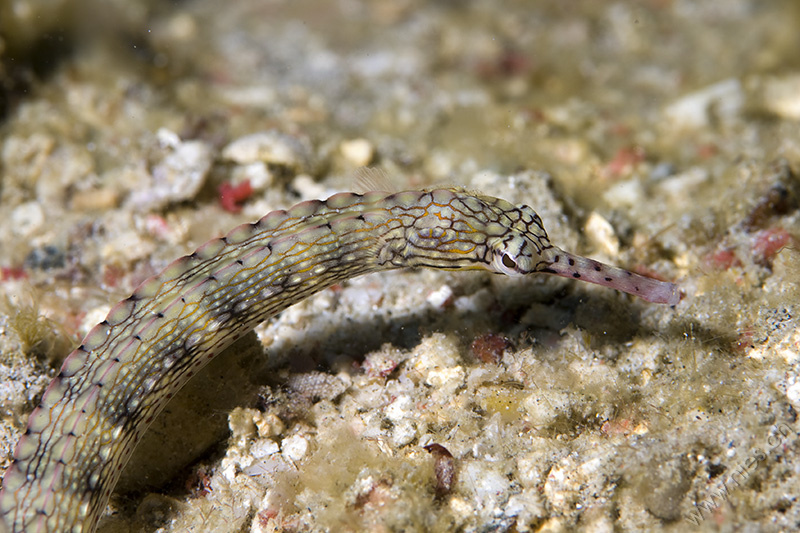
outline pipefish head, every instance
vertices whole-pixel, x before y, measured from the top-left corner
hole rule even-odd
[[[505,210],[505,216],[514,219],[505,234],[489,241],[492,252],[490,270],[508,275],[515,276],[539,272],[587,282],[608,287],[637,296],[647,301],[675,305],[681,300],[681,294],[678,286],[672,283],[643,276],[618,267],[604,264],[592,259],[570,253],[550,244],[540,218],[530,207],[523,205]]]
[[[436,190],[423,193],[430,200],[417,207],[419,214],[405,228],[404,236],[394,257],[398,259],[395,266],[423,266],[450,270],[481,269],[512,276],[519,276],[540,272],[610,287],[642,298],[651,302],[674,305],[680,301],[680,291],[675,284],[654,279],[567,252],[551,244],[541,219],[534,210],[525,205],[516,206],[504,200],[455,190]]]
[[[541,271],[549,262],[548,258],[553,247],[550,242],[540,217],[533,209],[526,205],[513,206],[507,202],[501,201],[497,205],[502,208],[502,215],[499,220],[505,231],[500,235],[495,236],[488,240],[491,255],[488,269],[495,272],[511,276],[519,276]]]
[[[483,269],[514,276],[535,272],[542,261],[542,252],[551,247],[539,216],[528,205],[516,206],[504,200],[457,190],[437,190],[429,193],[434,200],[425,207],[424,215],[416,218],[408,228],[402,254],[405,266],[423,266],[450,270]]]

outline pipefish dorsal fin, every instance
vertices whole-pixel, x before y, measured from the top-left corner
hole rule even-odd
[[[362,194],[370,192],[381,192],[392,193],[401,192],[408,189],[404,187],[400,186],[400,179],[394,172],[383,167],[360,167],[355,170],[353,191]],[[447,189],[459,193],[481,197],[485,196],[480,190],[466,188],[462,185],[458,184],[443,182],[416,189],[425,192],[440,189]]]
[[[358,193],[377,192],[377,191],[390,193],[399,192],[401,190],[397,185],[398,179],[392,179],[384,167],[361,167],[355,170],[354,181],[354,191]]]

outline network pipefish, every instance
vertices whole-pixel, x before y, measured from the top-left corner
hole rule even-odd
[[[362,274],[405,267],[427,267],[451,270],[484,269],[513,276],[542,272],[608,286],[656,303],[677,304],[680,296],[676,286],[571,254],[551,245],[539,216],[529,207],[455,189],[336,195],[324,201],[303,202],[286,211],[272,211],[256,223],[243,225],[169,265],[163,272],[148,280],[110,311],[106,319],[91,330],[79,347],[69,355],[28,420],[28,428],[15,449],[15,460],[6,473],[0,495],[0,517],[10,531],[93,531],[130,454],[155,416],[182,386],[215,355],[259,323],[322,289]]]

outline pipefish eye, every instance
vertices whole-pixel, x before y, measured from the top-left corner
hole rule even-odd
[[[518,257],[512,251],[505,247],[498,248],[500,249],[495,249],[490,268],[496,272],[512,276],[518,276],[522,274],[518,261]]]
[[[515,260],[507,253],[503,253],[501,258],[502,264],[506,267],[510,269],[515,269],[517,268],[517,264]]]

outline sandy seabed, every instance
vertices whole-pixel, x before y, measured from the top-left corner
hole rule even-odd
[[[365,186],[359,167],[374,167],[396,190],[455,185],[535,207],[557,246],[680,285],[684,298],[674,307],[651,304],[605,288],[544,276],[516,280],[484,273],[400,271],[356,278],[284,311],[219,356],[167,407],[128,466],[98,531],[788,531],[800,528],[800,376],[799,296],[800,243],[800,8],[790,0],[502,2],[334,1],[123,2],[18,0],[0,8],[0,466],[7,467],[27,416],[63,359],[110,307],[176,258],[239,224],[295,203]]]

